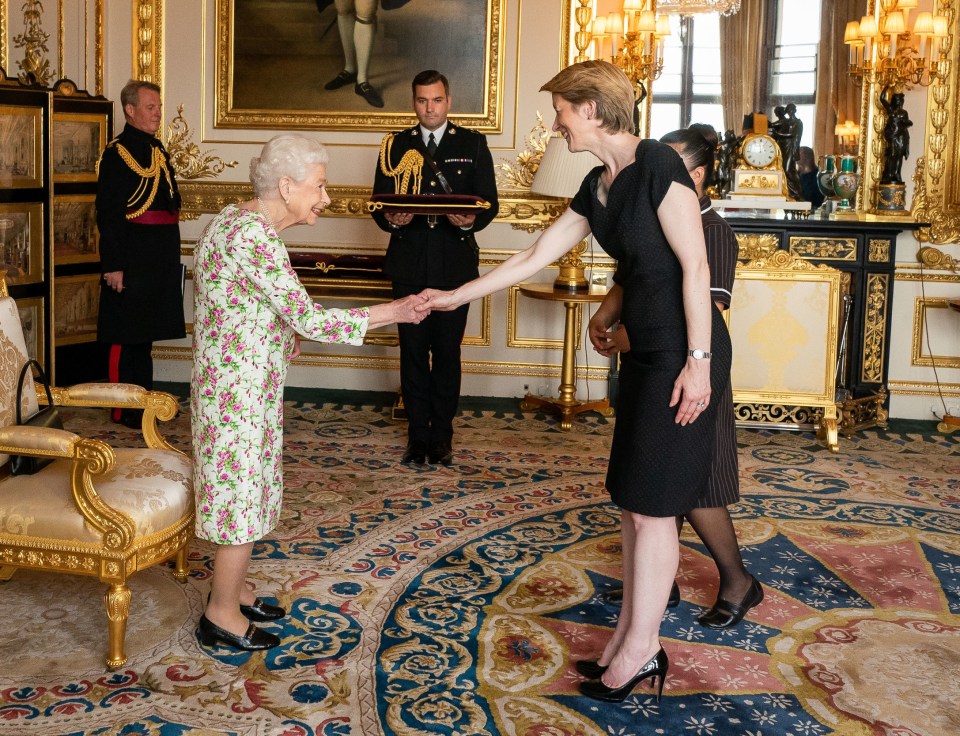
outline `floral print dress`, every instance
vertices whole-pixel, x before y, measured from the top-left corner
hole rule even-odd
[[[196,246],[194,265],[194,357],[190,396],[196,503],[196,537],[220,544],[242,544],[262,538],[274,528],[279,520],[282,497],[283,386],[295,332],[315,341],[361,345],[370,313],[365,309],[325,309],[314,303],[293,271],[283,241],[260,214],[230,204],[209,223]]]

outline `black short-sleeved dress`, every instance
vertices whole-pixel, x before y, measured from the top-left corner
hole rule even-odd
[[[674,516],[689,511],[706,491],[711,468],[716,426],[716,402],[712,401],[696,421],[684,427],[676,423],[677,406],[669,407],[673,386],[686,361],[688,346],[682,290],[682,269],[661,228],[657,210],[674,181],[693,189],[693,184],[678,154],[667,145],[646,139],[637,146],[635,162],[622,170],[612,184],[605,207],[596,199],[601,166],[586,177],[570,208],[587,218],[599,243],[618,263],[618,283],[623,289],[621,322],[629,338],[632,350],[622,356],[617,414],[606,483],[613,501],[624,510],[650,516]],[[711,388],[714,397],[727,388],[732,351],[726,326],[719,311],[712,307]]]

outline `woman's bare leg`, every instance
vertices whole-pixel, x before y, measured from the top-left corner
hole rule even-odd
[[[245,584],[254,542],[244,544],[218,546],[214,561],[214,571],[211,580],[211,594],[205,613],[207,619],[221,628],[241,636],[247,632],[250,622],[240,612],[240,603],[249,604],[253,602],[254,596]]]

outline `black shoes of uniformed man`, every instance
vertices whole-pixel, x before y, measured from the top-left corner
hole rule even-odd
[[[401,460],[402,465],[424,465],[429,458],[429,464],[438,464],[447,467],[451,466],[453,457],[451,444],[447,442],[437,442],[428,446],[421,442],[410,442],[407,447]]]

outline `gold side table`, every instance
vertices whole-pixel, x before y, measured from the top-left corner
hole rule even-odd
[[[596,411],[605,416],[612,416],[614,412],[607,399],[583,402],[576,400],[575,354],[576,350],[576,325],[583,303],[601,303],[608,292],[603,286],[591,285],[589,290],[576,291],[556,290],[552,284],[540,283],[523,283],[518,287],[521,294],[530,298],[554,302],[563,302],[565,309],[565,317],[559,395],[556,399],[528,393],[520,403],[521,410],[527,411],[542,408],[560,416],[562,430],[571,430],[573,417],[583,412]]]

